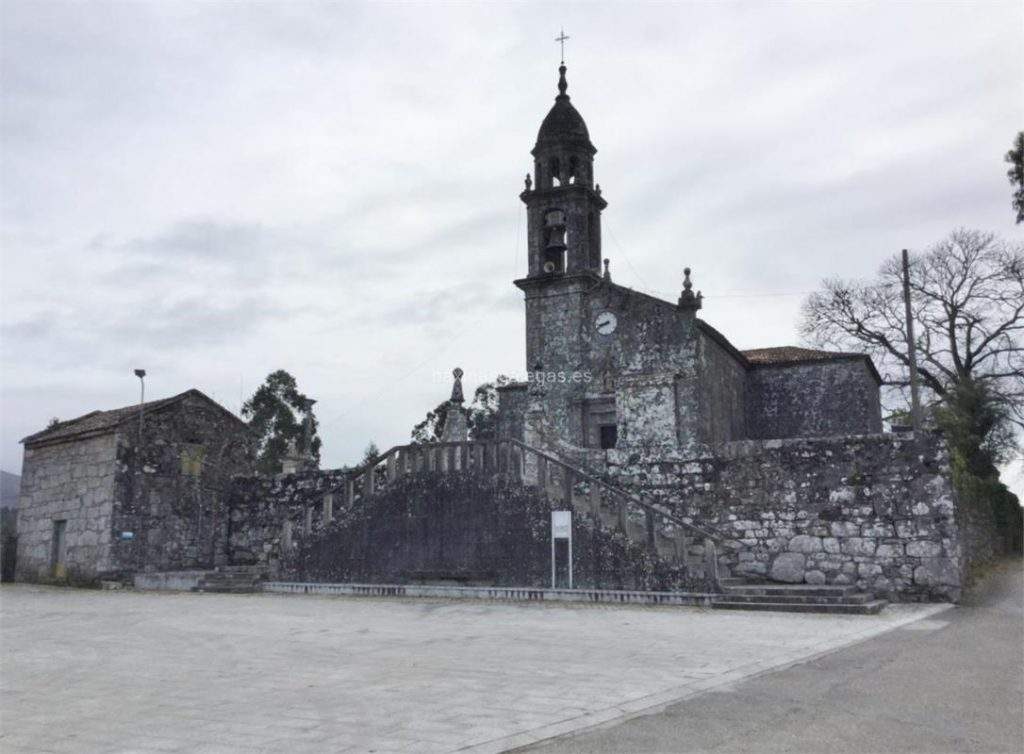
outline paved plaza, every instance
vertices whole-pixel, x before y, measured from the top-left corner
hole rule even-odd
[[[2,642],[2,752],[183,752],[233,754],[248,752],[384,752],[501,751],[643,714],[767,671],[810,659],[941,612],[945,605],[895,605],[876,616],[717,612],[707,609],[518,604],[271,595],[105,592],[14,585],[0,589]]]

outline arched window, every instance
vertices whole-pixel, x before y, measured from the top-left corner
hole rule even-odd
[[[552,186],[562,186],[560,163],[559,159],[556,157],[551,159],[550,164],[550,169],[552,181]]]
[[[570,158],[569,165],[569,173],[568,180],[569,184],[574,184],[578,182],[578,171],[577,158],[574,156]]]

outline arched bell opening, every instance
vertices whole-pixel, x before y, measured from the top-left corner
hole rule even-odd
[[[542,259],[542,271],[547,274],[558,274],[566,272],[566,254],[568,246],[567,231],[564,211],[557,209],[552,209],[545,212],[544,216],[543,233],[544,244]]]

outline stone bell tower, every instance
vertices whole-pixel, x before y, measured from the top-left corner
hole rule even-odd
[[[532,154],[534,158],[534,177],[526,176],[526,188],[519,196],[528,208],[528,278],[587,273],[601,274],[601,243],[600,216],[607,203],[601,198],[600,187],[594,183],[593,160],[596,150],[590,140],[586,124],[567,94],[566,67],[563,63],[559,68],[558,94],[553,106],[543,121]]]
[[[533,375],[543,373],[550,377],[543,386],[544,413],[552,426],[562,428],[566,436],[580,431],[580,406],[589,385],[590,336],[586,332],[590,318],[586,296],[602,283],[601,214],[607,204],[594,180],[594,148],[584,121],[567,94],[566,67],[563,61],[559,68],[558,95],[540,127],[532,154],[534,161],[534,176],[526,175],[526,189],[519,195],[527,210],[528,242],[528,275],[514,282],[525,293],[527,371]]]

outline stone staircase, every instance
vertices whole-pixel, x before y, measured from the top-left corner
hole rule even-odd
[[[213,571],[207,572],[192,591],[199,592],[240,594],[245,593],[254,593],[262,590],[264,575],[258,567],[248,566],[221,566]]]
[[[423,471],[440,472],[473,471],[484,474],[509,474],[525,485],[537,488],[555,508],[571,509],[581,516],[588,516],[606,530],[621,532],[629,542],[643,546],[658,559],[682,566],[691,582],[716,595],[712,601],[713,608],[859,614],[876,614],[889,603],[869,593],[857,592],[855,587],[781,583],[731,577],[722,555],[737,551],[740,543],[710,528],[681,517],[654,500],[612,484],[598,474],[517,440],[447,442],[396,446],[351,473],[331,494],[330,508],[325,500],[325,517],[332,515],[335,494],[340,498],[341,510],[349,510],[354,500],[373,496],[406,474]],[[199,587],[201,591],[253,591],[258,587],[257,580],[220,571]]]
[[[855,586],[792,584],[784,584],[767,581],[754,582],[739,578],[727,578],[720,581],[721,595],[713,599],[712,605],[714,609],[777,611],[782,612],[808,612],[838,614],[876,615],[888,604],[887,600],[875,598],[873,594],[866,592],[858,592]]]
[[[396,446],[349,473],[347,478],[329,493],[332,512],[336,497],[340,510],[348,510],[355,500],[371,497],[408,473],[425,471],[441,473],[471,471],[487,475],[500,474],[510,475],[526,486],[535,487],[557,508],[574,510],[578,515],[589,516],[607,530],[621,532],[630,542],[644,546],[660,560],[683,565],[691,579],[705,582],[710,589],[718,578],[718,547],[724,540],[722,536],[679,517],[659,504],[611,484],[597,474],[517,440],[446,442]]]

